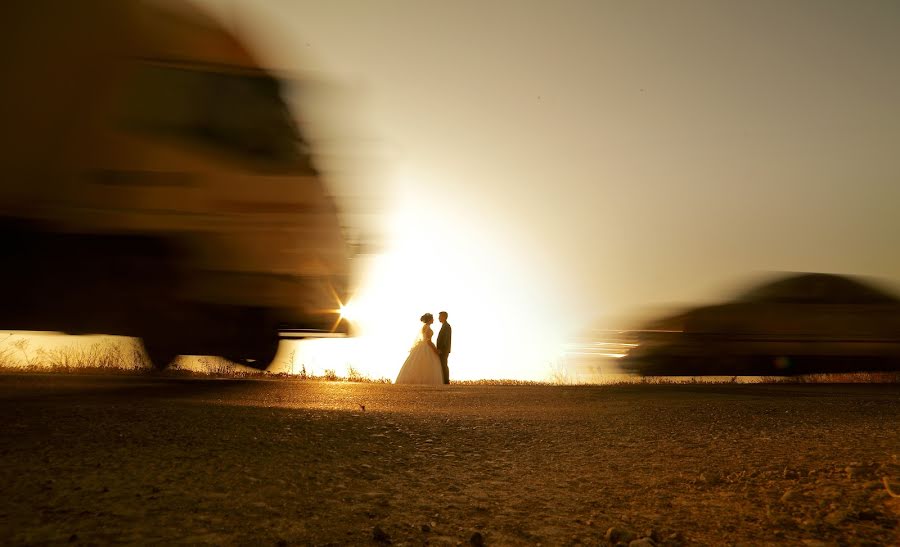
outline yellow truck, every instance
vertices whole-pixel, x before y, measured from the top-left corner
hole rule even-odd
[[[349,256],[334,200],[328,195],[302,132],[302,120],[290,111],[282,95],[282,82],[263,67],[240,38],[203,13],[178,2],[166,4],[134,0],[5,0],[0,8],[3,24],[0,44],[0,225],[4,239],[0,272],[0,328],[140,336],[152,363],[163,368],[179,354],[217,355],[265,369],[275,355],[280,332],[291,331],[294,337],[342,335],[349,330],[339,311],[348,294]]]

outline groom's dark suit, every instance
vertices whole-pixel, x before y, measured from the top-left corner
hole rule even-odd
[[[439,354],[443,376],[443,384],[449,384],[449,373],[448,360],[451,349],[452,327],[445,321],[442,325],[437,338],[436,345]]]

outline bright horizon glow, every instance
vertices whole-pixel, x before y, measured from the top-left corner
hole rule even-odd
[[[843,273],[900,279],[900,255],[885,250],[896,248],[900,161],[892,146],[900,137],[897,17],[900,4],[883,2],[864,11],[849,3],[730,3],[707,0],[680,7],[668,2],[571,2],[562,7],[536,0],[507,3],[424,3],[400,0],[389,10],[374,2],[200,0],[250,44],[268,66],[318,76],[348,90],[332,102],[320,93],[321,111],[295,97],[298,112],[327,138],[312,143],[335,195],[395,213],[394,222],[420,232],[428,255],[413,259],[411,234],[387,240],[385,255],[364,260],[361,292],[380,305],[360,315],[363,337],[346,346],[372,345],[351,359],[371,374],[394,377],[417,330],[421,313],[447,308],[455,333],[451,377],[539,377],[560,357],[555,339],[600,327],[625,327],[655,311],[717,300],[733,284],[761,272],[780,271]],[[415,263],[430,270],[404,287],[404,263]],[[337,161],[343,150],[364,160],[359,165]],[[440,261],[428,249],[439,242],[448,244]],[[406,185],[386,173],[404,169]],[[418,215],[424,224],[409,224],[409,215]],[[435,272],[435,267],[463,270],[459,273]]]
[[[420,200],[408,200],[389,216],[391,239],[384,254],[357,257],[359,289],[342,308],[342,315],[351,321],[357,336],[343,340],[308,340],[296,345],[294,369],[305,365],[308,373],[320,374],[327,368],[343,375],[351,365],[356,371],[374,378],[395,378],[422,326],[419,317],[428,311],[434,315],[434,341],[440,328],[438,313],[445,309],[454,332],[450,362],[451,379],[547,379],[560,359],[563,336],[561,321],[546,321],[551,315],[541,295],[531,294],[531,287],[542,285],[535,279],[541,272],[528,264],[530,257],[518,256],[516,247],[509,241],[503,241],[476,217],[455,216],[448,208],[430,206],[426,197]]]

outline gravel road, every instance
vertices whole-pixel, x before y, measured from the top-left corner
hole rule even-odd
[[[892,545],[900,543],[900,499],[891,497],[882,479],[900,491],[900,386],[894,385],[644,385],[607,387],[477,386],[422,387],[282,380],[201,380],[134,376],[22,375],[0,375],[0,544],[206,543],[211,544],[483,544],[782,545]]]

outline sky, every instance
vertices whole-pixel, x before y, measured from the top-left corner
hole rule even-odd
[[[330,104],[333,125],[322,168],[346,212],[378,240],[379,254],[356,258],[362,338],[346,361],[378,377],[395,375],[425,313],[448,309],[455,334],[450,374],[458,378],[503,377],[542,379],[560,358],[560,345],[595,326],[618,327],[616,319],[658,306],[702,302],[727,297],[727,291],[765,271],[816,271],[868,275],[894,282],[900,277],[900,100],[900,4],[892,1],[578,1],[508,0],[443,2],[412,0],[203,0],[223,21],[246,37],[270,66],[286,73],[312,75],[337,97]],[[356,212],[376,212],[362,222]]]

